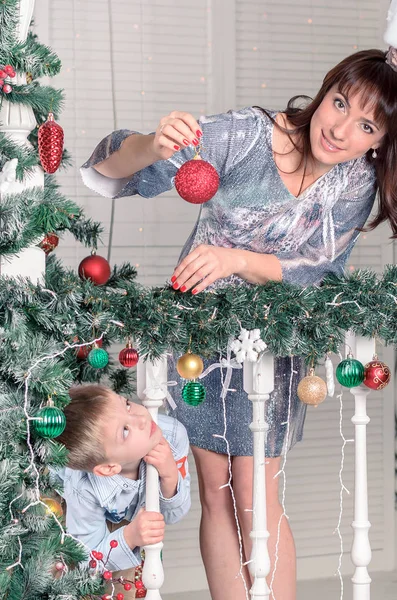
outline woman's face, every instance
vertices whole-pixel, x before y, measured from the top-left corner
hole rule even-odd
[[[312,118],[310,129],[310,139],[313,156],[320,165],[327,167],[361,157],[370,149],[378,148],[385,132],[375,120],[374,111],[368,107],[361,109],[361,97],[359,93],[352,95],[348,98],[338,91],[336,85],[327,94]]]

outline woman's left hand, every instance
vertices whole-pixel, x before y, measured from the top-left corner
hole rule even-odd
[[[241,254],[238,249],[221,248],[214,246],[201,244],[186,256],[176,268],[171,279],[174,289],[179,289],[182,293],[192,289],[193,294],[199,293],[220,278],[225,278],[240,270],[242,261]]]

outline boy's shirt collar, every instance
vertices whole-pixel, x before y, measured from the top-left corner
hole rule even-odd
[[[141,485],[141,480],[145,478],[145,473],[146,465],[143,459],[139,465],[138,476],[138,480],[133,480],[124,476],[119,474],[106,477],[96,475],[92,472],[87,473],[87,477],[91,484],[97,498],[100,504],[103,508],[108,508],[109,502],[110,502],[123,491],[138,491]]]

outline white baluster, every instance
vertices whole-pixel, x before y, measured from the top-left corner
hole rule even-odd
[[[370,600],[370,588],[371,580],[367,568],[371,561],[371,548],[369,538],[369,532],[371,525],[368,516],[367,452],[366,429],[370,419],[366,412],[366,402],[370,389],[362,385],[350,389],[355,399],[355,412],[352,421],[355,426],[355,486],[354,519],[352,525],[354,533],[351,554],[352,561],[355,566],[355,571],[352,578],[353,586],[353,600]],[[353,335],[349,333],[346,338],[346,343],[351,349],[354,357],[365,365],[375,355],[375,340]]]
[[[32,148],[27,138],[30,133],[36,126],[36,122],[32,108],[22,104],[13,104],[4,99],[0,111],[0,131],[6,133],[8,137],[16,143]],[[0,257],[0,275],[29,277],[33,282],[42,281],[45,270],[45,252],[37,246],[32,247],[21,251],[17,257]],[[22,42],[26,40],[34,8],[35,0],[20,0],[19,7],[19,40]],[[31,175],[22,182],[14,182],[9,185],[6,193],[18,193],[25,189],[44,186],[44,173],[40,167],[36,167]],[[12,80],[12,84],[22,85],[26,83],[26,75],[22,73],[17,73],[16,77]],[[2,195],[0,190],[0,202]]]
[[[266,578],[270,571],[270,559],[267,545],[269,534],[267,527],[266,493],[265,462],[264,450],[266,438],[269,426],[265,420],[265,406],[270,394],[274,388],[274,359],[270,353],[264,353],[257,362],[244,361],[244,389],[253,405],[253,420],[250,426],[253,436],[254,449],[253,454],[253,526],[250,536],[252,540],[252,551],[249,566],[249,570],[254,580],[250,593],[252,600],[267,600],[270,596],[270,590],[267,583]]]
[[[143,404],[149,411],[154,421],[158,422],[158,410],[163,404],[165,396],[164,389],[164,385],[167,380],[167,357],[163,356],[158,360],[153,362],[140,360],[138,364],[137,373],[137,393]],[[161,551],[163,547],[163,543],[161,542],[156,544],[145,546],[145,561],[142,576],[142,580],[147,590],[146,600],[161,600],[160,589],[164,582],[164,572],[161,557]],[[146,496],[146,510],[160,512],[159,497],[159,478],[157,470],[151,465],[147,465]]]

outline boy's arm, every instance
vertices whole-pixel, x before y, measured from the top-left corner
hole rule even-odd
[[[106,523],[105,509],[100,506],[96,501],[95,497],[87,492],[83,494],[74,490],[72,493],[64,495],[67,505],[66,518],[66,531],[84,544],[89,551],[95,550],[101,552],[105,559],[110,551],[110,540],[115,540],[119,543],[116,548],[112,550],[106,569],[112,570],[121,570],[141,565],[140,548],[131,549],[128,544],[124,536],[124,526],[113,532],[109,532]]]
[[[177,422],[177,433],[173,451],[178,470],[178,476],[177,489],[175,495],[170,498],[165,498],[159,487],[160,499],[160,512],[164,515],[165,523],[170,524],[175,523],[182,519],[188,512],[191,506],[191,499],[190,486],[191,480],[188,465],[189,442],[186,430],[182,424]]]

